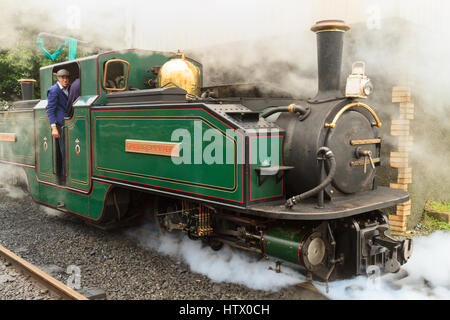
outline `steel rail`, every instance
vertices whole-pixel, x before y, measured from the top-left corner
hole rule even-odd
[[[58,296],[65,300],[89,300],[79,293],[44,272],[38,268],[15,254],[7,249],[0,245],[0,256],[1,256],[14,265],[14,266],[22,271],[38,282],[39,284]]]

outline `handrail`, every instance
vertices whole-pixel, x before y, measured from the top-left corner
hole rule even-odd
[[[373,117],[375,121],[372,125],[373,126],[381,127],[382,125],[378,117],[372,108],[369,107],[369,106],[359,102],[355,102],[346,105],[337,113],[332,122],[333,123],[325,123],[325,127],[331,128],[335,128],[337,122],[344,112],[353,107],[362,107],[369,111]]]

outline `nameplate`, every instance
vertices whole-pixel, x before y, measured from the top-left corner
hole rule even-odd
[[[125,142],[125,151],[128,152],[133,153],[150,154],[155,155],[179,157],[180,155],[180,143],[174,143],[154,141],[134,140],[127,139]]]
[[[0,133],[0,141],[10,142],[14,142],[16,141],[15,138],[15,133]]]

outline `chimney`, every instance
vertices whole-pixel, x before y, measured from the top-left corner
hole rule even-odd
[[[324,20],[322,21],[318,21],[315,25],[311,27],[311,30],[317,34],[318,69],[318,92],[315,98],[312,99],[312,102],[332,99],[344,96],[340,89],[340,78],[342,62],[343,42],[343,37],[345,32],[351,28],[341,20]]]
[[[21,79],[17,81],[21,84],[22,100],[33,100],[34,87],[34,83],[37,81],[33,79]]]

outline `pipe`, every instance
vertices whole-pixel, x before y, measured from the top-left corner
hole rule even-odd
[[[273,108],[261,114],[261,117],[266,118],[276,113],[283,112],[287,112],[299,114],[301,116],[303,116],[302,119],[306,118],[306,117],[310,112],[310,108],[296,105],[292,104],[288,106],[282,106]]]
[[[321,147],[317,153],[318,157],[322,152],[330,162],[330,170],[328,175],[324,181],[314,188],[299,195],[292,197],[286,201],[285,206],[290,209],[296,204],[302,200],[310,197],[316,194],[322,190],[329,185],[332,181],[336,172],[336,162],[334,154],[329,148],[325,147]]]

